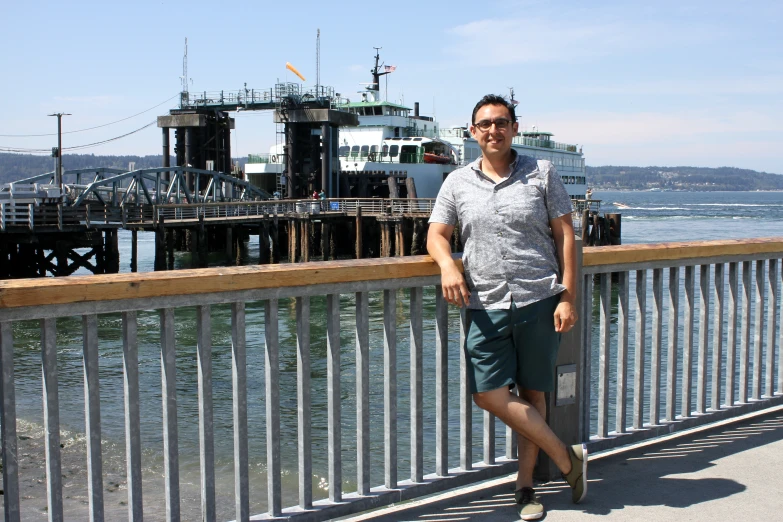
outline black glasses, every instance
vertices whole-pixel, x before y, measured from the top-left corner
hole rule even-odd
[[[499,118],[492,120],[482,120],[475,123],[474,126],[483,132],[489,131],[492,125],[494,124],[498,130],[506,130],[511,122],[509,119],[503,118]]]

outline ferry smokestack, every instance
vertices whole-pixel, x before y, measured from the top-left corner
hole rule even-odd
[[[419,102],[415,102],[414,105],[414,117],[418,118],[419,116]]]

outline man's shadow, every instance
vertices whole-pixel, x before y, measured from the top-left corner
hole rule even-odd
[[[570,501],[570,488],[563,482],[542,485],[540,493],[547,510],[578,510],[587,514],[604,515],[628,506],[662,506],[682,508],[730,496],[745,490],[746,486],[734,480],[722,478],[688,478],[675,475],[692,474],[713,467],[717,460],[778,441],[783,440],[783,415],[779,411],[771,414],[673,439],[652,444],[626,452],[592,460],[588,470],[588,495],[584,503],[575,507]],[[761,466],[763,463],[748,463],[748,466]]]

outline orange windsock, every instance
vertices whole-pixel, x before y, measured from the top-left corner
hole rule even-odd
[[[304,76],[289,62],[286,63],[286,68],[292,72],[299,77],[302,81],[306,81]]]

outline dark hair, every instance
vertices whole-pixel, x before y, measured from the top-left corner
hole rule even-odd
[[[500,105],[506,107],[511,117],[512,122],[516,122],[517,118],[515,112],[515,105],[513,104],[504,97],[499,95],[489,94],[483,97],[476,105],[473,110],[471,121],[474,125],[477,112],[484,106],[489,105]]]

